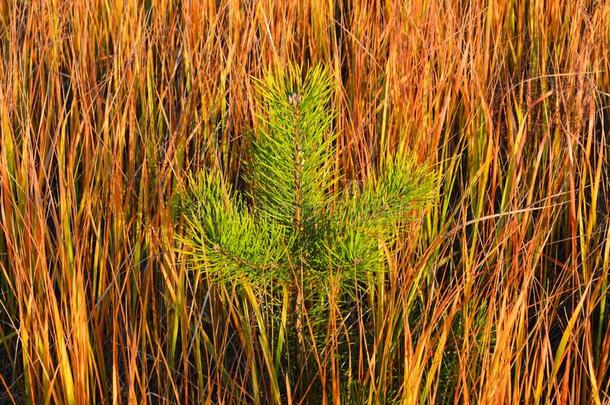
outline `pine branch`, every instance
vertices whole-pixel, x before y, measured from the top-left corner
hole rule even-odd
[[[337,201],[333,212],[326,221],[326,229],[320,242],[321,248],[327,252],[327,257],[319,263],[335,269],[342,269],[349,278],[363,279],[367,272],[380,270],[383,266],[383,255],[379,248],[379,241],[391,245],[397,230],[411,219],[421,217],[421,211],[435,195],[437,183],[432,171],[425,166],[417,166],[413,158],[398,157],[388,160],[381,168],[377,176],[368,180],[364,185],[348,187]]]
[[[218,174],[203,171],[194,182],[191,178],[192,187],[187,194],[180,197],[181,204],[179,208],[186,220],[185,229],[185,236],[179,239],[183,243],[190,262],[195,268],[212,269],[210,274],[220,281],[228,282],[238,279],[247,279],[261,285],[265,285],[272,281],[286,279],[289,274],[287,267],[287,248],[291,243],[290,238],[280,226],[263,218],[257,218],[238,202],[228,189]]]
[[[337,205],[335,219],[337,223],[349,224],[371,235],[386,237],[398,226],[405,225],[411,218],[419,218],[421,209],[428,205],[435,195],[437,187],[437,181],[432,171],[426,165],[418,165],[412,157],[399,156],[387,161],[381,167],[377,176],[366,181],[363,186],[353,186],[344,191],[342,196]]]
[[[333,118],[327,106],[330,96],[331,86],[330,75],[322,68],[313,68],[303,80],[301,70],[291,66],[285,71],[268,77],[263,81],[257,82],[257,86],[262,103],[259,118],[262,125],[258,132],[258,137],[253,140],[251,152],[252,158],[247,171],[251,197],[255,202],[258,210],[297,233],[301,233],[311,229],[319,213],[324,207],[326,199],[326,192],[331,182],[332,173],[326,158],[332,154],[333,135],[328,132]]]

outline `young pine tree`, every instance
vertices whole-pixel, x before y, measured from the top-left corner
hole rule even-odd
[[[384,271],[387,260],[380,246],[391,246],[403,225],[415,217],[435,193],[436,181],[428,167],[416,165],[412,158],[402,155],[383,159],[377,174],[369,178],[363,184],[354,182],[340,190],[340,177],[332,165],[336,144],[336,137],[332,130],[333,115],[329,106],[332,90],[332,80],[328,71],[319,67],[312,68],[304,76],[299,68],[291,67],[284,70],[279,70],[256,83],[259,95],[258,130],[251,141],[251,149],[245,169],[246,194],[242,195],[233,190],[218,172],[205,170],[191,181],[190,189],[179,196],[178,203],[185,225],[180,238],[193,269],[207,272],[211,280],[220,283],[243,283],[258,291],[286,291],[294,316],[290,330],[296,331],[299,347],[304,345],[304,311],[312,311],[324,301],[324,292],[331,278],[338,280],[343,292],[351,292],[372,272]]]

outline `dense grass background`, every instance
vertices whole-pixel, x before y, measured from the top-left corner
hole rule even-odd
[[[610,124],[610,2],[589,0],[217,1],[32,1],[0,0],[0,402],[17,403],[342,403],[608,403],[610,399],[610,325],[608,318],[610,255],[610,175],[607,132]],[[349,310],[329,291],[333,315],[328,320],[328,334],[310,345],[316,366],[294,382],[265,359],[277,348],[264,332],[269,311],[235,289],[209,286],[204,275],[191,272],[176,251],[170,200],[190,174],[205,166],[221,168],[238,187],[248,132],[255,126],[252,76],[261,77],[269,67],[288,62],[327,65],[335,75],[338,149],[335,166],[353,180],[365,179],[383,156],[407,148],[434,166],[443,179],[440,199],[402,239],[386,277],[372,280],[365,293]]]

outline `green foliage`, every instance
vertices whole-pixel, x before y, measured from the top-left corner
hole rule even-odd
[[[411,156],[397,156],[385,160],[378,173],[363,184],[355,183],[336,193],[339,178],[331,166],[331,158],[335,152],[336,136],[331,130],[333,118],[329,105],[332,89],[332,80],[328,71],[319,67],[313,68],[304,76],[299,68],[292,66],[256,82],[260,101],[259,127],[253,140],[245,177],[250,205],[230,190],[219,174],[206,171],[198,175],[187,192],[179,196],[178,205],[186,223],[184,235],[180,237],[193,266],[206,270],[217,281],[247,280],[254,286],[267,286],[271,282],[288,282],[294,274],[315,284],[307,287],[313,291],[316,283],[328,280],[329,273],[341,275],[344,281],[363,280],[368,272],[383,270],[385,261],[381,245],[390,246],[401,227],[411,218],[417,218],[419,209],[435,194],[436,182],[428,167],[418,166]]]
[[[194,266],[198,268],[209,269],[209,275],[218,281],[227,282],[235,279],[256,280],[259,285],[266,285],[271,281],[285,279],[287,266],[287,248],[291,243],[290,237],[280,225],[261,217],[255,217],[231,191],[218,173],[203,171],[193,182],[190,192],[179,197],[177,204],[178,211],[184,215],[186,220],[185,235],[180,237]]]
[[[327,190],[332,182],[332,173],[328,158],[333,154],[334,137],[328,135],[332,120],[327,105],[332,90],[330,77],[327,72],[319,68],[312,69],[303,80],[300,69],[291,66],[288,70],[267,76],[265,80],[256,83],[262,108],[258,117],[261,122],[258,137],[253,140],[252,159],[247,168],[247,182],[251,189],[250,194],[260,215],[272,218],[292,232],[297,234],[310,233],[321,215],[327,207]]]

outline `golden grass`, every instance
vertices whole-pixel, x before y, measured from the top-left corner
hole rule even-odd
[[[106,0],[0,1],[0,402],[41,404],[192,403],[597,403],[610,403],[610,326],[607,310],[610,257],[610,202],[607,128],[610,124],[610,2],[588,0],[236,1]],[[192,274],[175,251],[170,201],[191,173],[205,166],[217,166],[238,180],[248,131],[253,127],[254,93],[251,77],[286,62],[329,65],[335,75],[338,143],[336,166],[353,178],[364,178],[383,156],[404,147],[433,163],[443,177],[442,196],[432,211],[404,237],[387,276],[371,280],[366,293],[348,315],[331,291],[327,337],[310,336],[314,369],[302,370],[302,379],[290,378],[278,360],[278,341],[270,341],[265,319],[272,315],[251,295],[209,285],[203,274]]]

